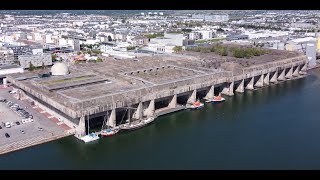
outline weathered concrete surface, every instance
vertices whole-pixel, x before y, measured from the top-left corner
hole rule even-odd
[[[278,71],[275,71],[271,79],[270,78],[270,83],[277,83],[278,81]]]
[[[243,93],[244,91],[244,80],[242,80],[241,83],[240,83],[235,91],[238,92]]]
[[[205,97],[205,98],[210,99],[212,99],[214,96],[214,86],[211,86]]]
[[[135,65],[123,67],[119,66],[114,67],[118,71],[122,71],[121,68],[126,68],[124,72],[128,72],[127,76],[122,73],[110,73],[107,78],[113,83],[109,84],[91,84],[86,86],[76,87],[69,89],[49,92],[41,86],[34,80],[26,80],[18,81],[16,78],[22,75],[11,75],[6,78],[16,86],[20,88],[27,93],[31,94],[36,98],[50,105],[57,110],[61,112],[71,119],[79,119],[86,112],[91,115],[97,114],[123,107],[132,106],[141,102],[146,102],[161,98],[169,97],[173,97],[170,103],[171,107],[176,107],[176,95],[188,92],[194,92],[198,89],[203,88],[208,88],[212,86],[217,86],[226,83],[227,85],[223,90],[225,94],[233,95],[233,88],[234,82],[246,79],[251,79],[250,83],[246,86],[246,89],[253,89],[254,77],[260,77],[272,72],[281,72],[278,80],[285,80],[285,69],[300,66],[304,67],[300,70],[305,72],[308,59],[303,55],[295,57],[266,63],[243,68],[242,72],[235,73],[231,71],[198,67],[193,64],[196,60],[183,60],[185,59],[170,61],[156,61],[151,63],[150,60],[142,63],[135,62]],[[92,73],[98,75],[106,70],[100,65],[92,65],[96,68]],[[135,78],[130,78],[130,71],[135,72],[131,75],[139,74],[140,81]],[[150,71],[156,76],[162,75],[156,80],[151,79]],[[151,106],[144,114],[151,114],[154,108]],[[270,82],[276,82],[276,74],[271,78]],[[144,72],[149,79],[143,82],[144,74]],[[190,101],[195,101],[196,96],[191,96]],[[119,63],[111,61],[107,65]],[[81,71],[81,67],[77,69],[73,69],[73,71]],[[266,83],[266,79],[262,79],[262,84]],[[136,73],[139,68],[144,69]],[[195,68],[193,73],[192,64]],[[241,87],[238,91],[242,91]],[[167,74],[172,71],[172,74]],[[148,83],[148,80],[153,82]],[[141,68],[138,66],[145,66]]]
[[[233,96],[234,94],[233,90],[234,86],[234,82],[229,82],[231,83],[228,82],[224,84],[226,85],[224,86],[222,91],[221,94],[228,95],[229,96]]]
[[[254,86],[259,87],[263,87],[264,85],[264,75],[263,74],[259,76],[261,77],[258,78],[258,80]]]
[[[263,83],[263,84],[267,86],[268,84],[269,86],[269,83],[270,73],[267,73],[264,78]]]

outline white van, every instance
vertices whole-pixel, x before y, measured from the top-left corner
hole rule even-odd
[[[5,125],[6,128],[10,128],[11,127],[11,123],[10,122],[6,122]]]
[[[30,118],[25,118],[27,119],[22,119],[22,123],[24,124],[25,123],[33,122],[34,120]]]

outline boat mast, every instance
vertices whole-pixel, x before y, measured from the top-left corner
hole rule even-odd
[[[89,127],[89,114],[87,115],[88,119],[88,134],[90,134]]]
[[[131,122],[131,115],[130,106],[129,108],[128,114],[129,112],[128,116],[129,114],[129,125]]]

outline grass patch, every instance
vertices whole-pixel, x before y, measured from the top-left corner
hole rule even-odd
[[[83,75],[85,76],[81,76],[70,78],[62,79],[50,81],[42,82],[38,84],[47,85],[51,85],[61,83],[72,82],[70,81],[81,80],[86,79],[96,76],[94,75]]]

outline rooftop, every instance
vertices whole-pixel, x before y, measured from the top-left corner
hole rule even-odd
[[[80,108],[103,107],[114,102],[137,97],[136,93],[124,93],[127,92],[134,92],[140,89],[145,89],[149,87],[165,87],[164,84],[186,81],[191,81],[195,78],[200,78],[207,75],[211,75],[219,77],[223,76],[226,71],[233,71],[235,73],[243,68],[251,67],[250,66],[287,58],[300,55],[297,53],[273,50],[270,54],[248,59],[221,56],[209,53],[189,52],[182,52],[182,54],[146,56],[134,60],[130,59],[116,60],[110,57],[106,58],[102,63],[88,63],[73,65],[69,67],[70,74],[63,76],[54,76],[42,78],[37,78],[38,71],[10,75],[10,77],[16,79],[22,77],[27,78],[19,81],[19,86],[31,89],[33,93],[37,94],[42,97],[50,97],[51,101],[56,102],[74,111],[78,111]]]

